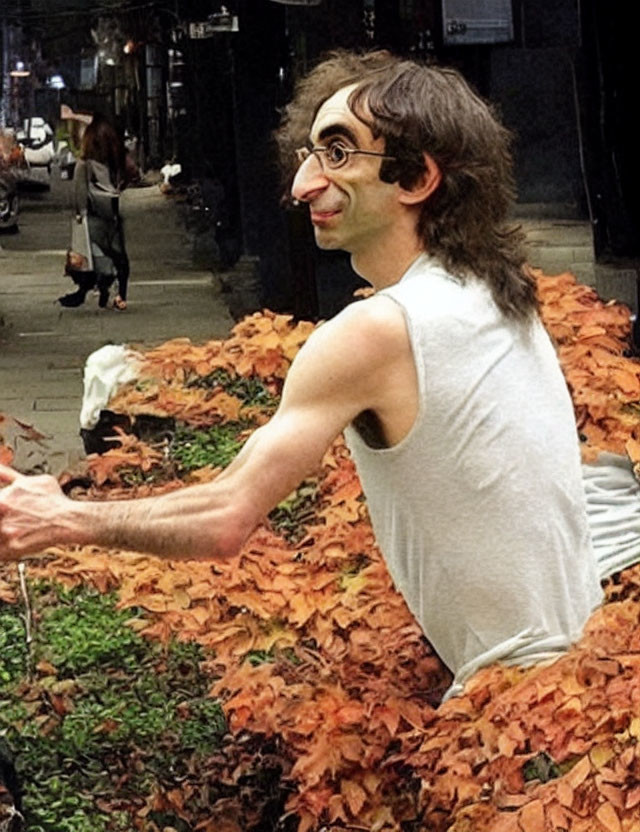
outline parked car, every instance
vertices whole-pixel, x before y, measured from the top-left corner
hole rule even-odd
[[[18,196],[15,176],[12,172],[0,170],[0,230],[14,232],[18,231]]]
[[[34,116],[24,120],[23,128],[16,132],[16,140],[23,149],[23,154],[25,165],[20,174],[19,178],[20,182],[30,185],[38,185],[45,188],[50,188],[51,166],[55,157],[54,134],[52,129],[45,119],[39,116]]]

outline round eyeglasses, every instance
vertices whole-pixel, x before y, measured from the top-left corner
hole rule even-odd
[[[313,146],[309,145],[298,148],[295,152],[297,160],[300,165],[307,160],[313,154],[318,160],[323,169],[337,170],[347,164],[351,156],[356,155],[363,155],[383,158],[395,161],[396,157],[380,152],[348,148],[340,142],[333,142],[328,146]]]

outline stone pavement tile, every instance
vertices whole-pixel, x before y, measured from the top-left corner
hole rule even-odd
[[[556,245],[575,246],[586,246],[593,249],[593,240],[590,223],[571,223],[573,224],[546,221],[526,228],[527,238],[530,244],[539,244],[549,248]]]
[[[0,370],[0,402],[10,399],[20,398],[53,397],[61,395],[60,390],[64,391],[65,396],[82,391],[82,373],[79,369],[74,371],[73,375],[69,374],[51,371],[43,377],[42,372],[38,370],[35,374],[29,375],[25,374],[25,378],[21,379],[13,372],[7,373]]]
[[[569,264],[576,261],[576,249],[568,246],[557,246],[553,247],[530,248],[530,261],[533,265],[542,267],[548,263],[564,263]],[[577,259],[584,261],[585,257],[582,256]]]
[[[76,412],[80,410],[82,399],[82,391],[76,395],[62,396],[48,398],[35,394],[30,395],[26,394],[13,396],[1,394],[0,399],[0,412],[8,413],[17,418],[21,418],[26,414],[47,412],[58,413],[68,411]]]
[[[14,406],[5,411],[6,415],[37,427],[43,433],[48,434],[55,432],[56,428],[63,424],[67,425],[71,421],[74,427],[74,434],[79,423],[80,408],[78,404],[79,400],[68,401],[64,408],[61,404],[58,410],[49,409],[37,411],[34,407],[34,401],[23,400],[14,400]]]
[[[36,366],[51,369],[57,366],[64,366],[71,367],[82,366],[86,353],[85,344],[92,340],[82,336],[70,336],[66,338],[56,337],[56,333],[45,332],[42,337],[20,337],[20,333],[11,344],[0,341],[0,348],[2,355],[0,362],[0,368],[19,371],[21,367]]]
[[[56,374],[66,371],[75,371],[81,373],[84,367],[86,356],[82,354],[76,353],[70,355],[50,353],[42,363],[41,368],[44,373],[50,372]],[[25,353],[20,354],[14,353],[10,355],[4,354],[0,363],[0,371],[7,368],[7,359],[10,359],[13,373],[19,375],[22,371],[31,369],[38,356],[33,354]],[[0,344],[0,350],[3,348]]]
[[[22,368],[17,377],[14,366],[7,367],[2,361],[3,353],[0,349],[0,385],[14,382],[30,384],[39,380],[46,380],[53,377],[51,371],[40,363]],[[81,379],[82,373],[80,369],[71,367],[57,370],[55,374],[55,378],[63,378],[66,376],[76,376]]]
[[[51,412],[53,413],[65,411],[79,412],[82,405],[82,394],[76,397],[68,396],[51,397],[47,398],[38,395],[34,401],[34,410],[38,412]]]

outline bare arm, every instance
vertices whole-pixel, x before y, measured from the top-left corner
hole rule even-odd
[[[73,501],[63,495],[52,477],[24,477],[6,468],[0,468],[0,478],[11,484],[0,492],[0,553],[9,558],[40,551],[48,545],[90,543],[148,552],[168,557],[217,558],[232,556],[263,517],[317,467],[330,443],[353,418],[365,409],[383,410],[386,381],[396,375],[398,361],[406,358],[408,343],[400,313],[385,299],[382,304],[374,299],[351,307],[316,332],[301,351],[290,369],[279,409],[269,423],[255,431],[231,465],[212,483],[186,488],[161,496],[136,500],[98,503]]]

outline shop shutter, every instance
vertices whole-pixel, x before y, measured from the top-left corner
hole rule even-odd
[[[445,45],[488,44],[513,41],[513,16],[511,0],[442,0],[443,18],[443,36]]]

